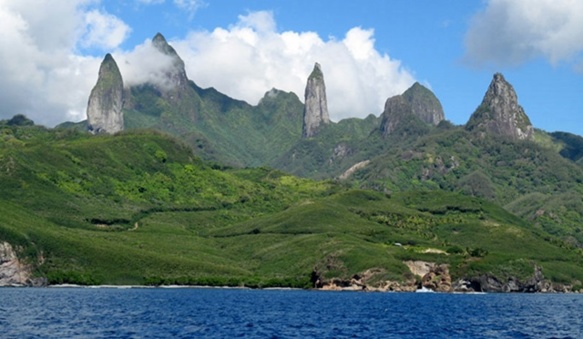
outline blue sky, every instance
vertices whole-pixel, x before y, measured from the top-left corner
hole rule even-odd
[[[575,0],[503,0],[475,1],[425,0],[409,1],[327,1],[125,0],[3,0],[0,6],[0,29],[5,33],[0,38],[0,56],[4,61],[0,67],[0,119],[24,112],[36,121],[50,126],[66,120],[82,120],[88,95],[96,80],[99,63],[105,53],[112,52],[119,65],[127,85],[152,80],[153,72],[147,70],[163,63],[149,55],[148,40],[160,31],[176,49],[186,63],[188,77],[202,87],[212,86],[233,97],[255,104],[272,87],[297,93],[302,100],[304,81],[316,61],[322,64],[327,86],[330,112],[333,119],[381,113],[385,99],[403,91],[416,80],[433,90],[443,105],[447,119],[456,124],[464,124],[481,101],[494,72],[502,72],[517,92],[519,100],[535,127],[548,131],[561,130],[583,135],[583,3]]]

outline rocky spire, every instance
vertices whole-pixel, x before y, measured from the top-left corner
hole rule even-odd
[[[441,104],[437,98],[430,90],[418,83],[416,83],[401,95],[397,95],[387,99],[381,121],[381,130],[383,135],[389,135],[398,128],[408,128],[409,130],[416,129],[413,125],[416,124],[424,130],[428,127],[422,125],[436,125],[444,119],[444,113]]]
[[[528,117],[525,113],[523,109],[518,103],[517,96],[512,85],[505,80],[502,74],[496,73],[492,80],[481,104],[472,115],[466,125],[466,129],[473,131],[495,135],[508,137],[514,140],[531,140],[535,137],[532,125]]]
[[[163,35],[159,33],[157,33],[152,40],[152,45],[163,54],[169,56],[171,59],[171,66],[165,72],[165,78],[166,88],[159,88],[163,91],[177,87],[183,87],[188,85],[188,79],[185,70],[185,65],[183,61],[171,45],[169,45]]]
[[[111,55],[107,54],[101,64],[97,82],[90,95],[87,108],[88,129],[93,133],[107,133],[112,134],[120,131],[124,129],[124,122],[122,110],[123,102],[123,82],[121,74],[115,61]]]
[[[326,92],[324,77],[319,63],[316,63],[312,72],[308,78],[305,93],[304,117],[302,134],[304,138],[308,138],[314,136],[318,131],[321,124],[326,124],[330,123],[327,105]]]

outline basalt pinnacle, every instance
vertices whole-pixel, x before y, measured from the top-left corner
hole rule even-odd
[[[97,82],[90,95],[87,108],[88,128],[91,133],[107,133],[112,134],[124,130],[124,122],[122,110],[123,102],[123,82],[121,74],[115,61],[111,55],[107,54],[101,64]]]
[[[528,117],[518,102],[517,96],[512,85],[505,80],[502,74],[496,73],[492,80],[481,104],[472,115],[466,125],[466,129],[475,132],[507,137],[516,140],[531,140],[535,137],[532,125]]]
[[[305,101],[304,112],[303,129],[302,134],[305,139],[316,135],[321,125],[330,123],[327,105],[326,92],[324,77],[320,65],[316,63],[312,72],[308,78],[305,93]]]
[[[444,118],[444,114],[442,106],[438,99],[430,90],[418,83],[416,83],[401,95],[397,95],[387,99],[382,117],[381,126],[382,135],[389,135],[399,128],[406,129],[408,125],[416,124],[438,125]]]
[[[186,74],[184,61],[180,57],[172,46],[169,45],[163,35],[159,33],[157,33],[152,40],[152,45],[163,54],[171,58],[171,67],[165,70],[165,88],[159,88],[163,91],[180,87],[188,86],[188,79]]]

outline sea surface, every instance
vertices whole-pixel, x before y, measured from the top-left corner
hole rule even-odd
[[[182,288],[0,288],[0,338],[226,338],[241,337],[264,338],[430,338],[547,338],[583,338],[583,295],[571,294],[467,294],[328,292],[321,291]]]

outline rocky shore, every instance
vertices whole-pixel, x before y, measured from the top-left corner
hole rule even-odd
[[[22,261],[17,257],[16,252],[12,245],[6,242],[0,242],[0,286],[46,286],[48,281],[44,278],[32,278],[32,266]]]
[[[552,282],[544,278],[541,267],[535,265],[533,275],[524,281],[512,276],[505,282],[492,275],[486,274],[474,277],[461,278],[453,280],[450,274],[448,265],[421,261],[404,261],[414,277],[403,281],[375,281],[375,276],[384,271],[377,269],[371,269],[349,279],[341,279],[335,278],[327,280],[316,280],[315,287],[320,290],[339,291],[368,291],[391,292],[414,292],[419,290],[439,292],[472,293],[480,292],[497,293],[573,293],[572,286]]]

